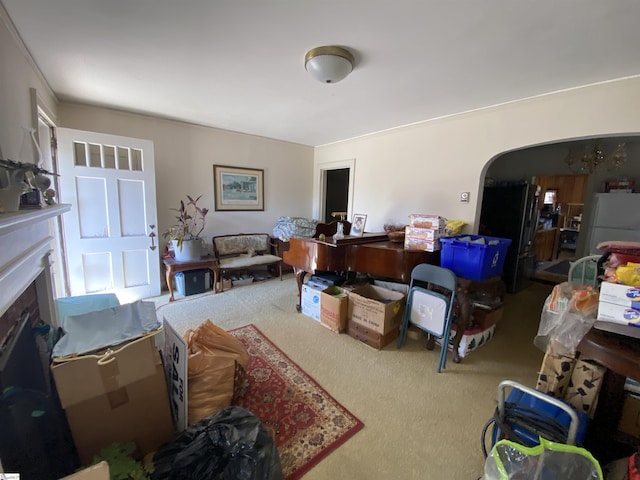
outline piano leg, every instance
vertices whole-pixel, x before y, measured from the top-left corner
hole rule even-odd
[[[304,279],[307,273],[307,272],[300,269],[294,267],[294,272],[296,277],[296,281],[298,289],[298,303],[296,306],[296,310],[301,313],[301,300],[302,286],[304,282]]]

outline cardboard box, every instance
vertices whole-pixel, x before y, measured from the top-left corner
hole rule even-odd
[[[348,311],[348,319],[365,327],[370,330],[383,335],[394,329],[398,329],[401,323],[405,298],[404,294],[378,286],[367,284],[354,290],[349,294]]]
[[[600,286],[600,291],[599,298],[601,302],[605,302],[633,308],[640,309],[640,288],[608,282],[602,282]]]
[[[606,368],[598,364],[578,359],[575,364],[567,390],[564,399],[578,410],[586,413],[592,418],[595,411],[598,395],[606,372]]]
[[[303,314],[319,322],[320,321],[321,303],[321,292],[325,288],[306,283],[302,285],[301,302],[301,310]]]
[[[605,302],[601,300],[598,304],[598,311],[597,320],[612,322],[625,325],[638,326],[640,327],[640,309],[637,310],[633,308],[617,304]]]
[[[462,358],[489,342],[493,338],[495,331],[495,325],[494,325],[484,330],[476,329],[466,329],[460,341],[458,349],[458,355]],[[449,350],[453,351],[453,345],[457,329],[457,325],[452,325],[448,345]],[[442,343],[441,339],[435,339],[440,346]]]
[[[347,334],[353,338],[373,348],[380,350],[388,345],[398,338],[399,334],[399,328],[396,328],[383,335],[368,328],[362,325],[349,320],[347,323]]]
[[[415,250],[431,252],[439,251],[441,249],[440,240],[431,241],[417,238],[409,237],[405,237],[404,248],[410,250]]]
[[[110,480],[109,464],[104,460],[96,464],[83,469],[71,475],[63,477],[64,478],[60,480]]]
[[[424,228],[407,226],[405,229],[405,238],[410,237],[413,239],[422,240],[426,240],[432,242],[438,239],[444,235],[444,228]]]
[[[492,310],[488,310],[478,307],[474,307],[473,312],[473,324],[483,331],[490,327],[497,324],[502,318],[504,313],[504,308],[505,307],[501,306]]]
[[[320,319],[321,323],[333,331],[340,333],[346,330],[348,310],[348,291],[339,287],[332,286],[322,291],[320,303],[321,307]]]
[[[445,228],[448,219],[438,215],[424,214],[409,214],[410,222],[411,227],[427,228]]]
[[[564,398],[568,388],[576,361],[573,357],[547,352],[543,359],[536,386],[536,390],[543,392],[557,398]]]
[[[174,433],[165,374],[159,351],[155,344],[155,338],[161,329],[152,334],[145,335],[119,346],[109,348],[97,354],[82,355],[53,364],[51,368],[62,406],[65,411],[76,448],[83,464],[90,463],[94,455],[114,442],[134,441],[141,456],[152,452],[171,439]]]
[[[231,288],[232,288],[232,280],[229,278],[224,278],[220,280],[218,280],[217,285],[218,290],[222,289],[223,290],[227,290]]]
[[[618,430],[622,432],[637,438],[640,437],[640,396],[626,392],[621,415],[618,426]]]

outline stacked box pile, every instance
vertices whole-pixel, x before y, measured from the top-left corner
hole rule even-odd
[[[404,249],[417,250],[433,252],[440,250],[440,238],[445,235],[445,228],[447,220],[443,217],[437,215],[421,214],[410,214],[410,225],[405,228],[405,234]]]
[[[636,287],[608,282],[601,282],[600,289],[597,320],[638,327],[640,327],[640,287]]]

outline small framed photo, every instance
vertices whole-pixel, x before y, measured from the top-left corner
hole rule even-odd
[[[362,236],[364,232],[367,216],[363,214],[354,214],[353,219],[351,223],[351,227],[350,236]]]

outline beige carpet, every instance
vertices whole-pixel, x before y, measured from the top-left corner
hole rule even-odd
[[[508,295],[505,302],[505,316],[497,327],[495,336],[489,343],[465,357],[459,365],[449,359],[444,373],[436,374],[439,350],[426,351],[423,341],[411,340],[399,351],[393,343],[380,352],[343,334],[336,334],[313,320],[296,312],[297,290],[293,275],[288,274],[282,282],[276,279],[234,288],[218,294],[207,293],[180,299],[167,305],[168,295],[152,299],[158,307],[159,319],[165,317],[181,332],[208,319],[226,329],[252,323],[310,375],[338,401],[364,422],[364,428],[305,475],[308,480],[351,479],[476,479],[483,474],[484,461],[480,446],[481,430],[494,411],[498,383],[505,378],[534,387],[543,354],[532,345],[543,304],[552,286],[535,283],[517,295]]]

